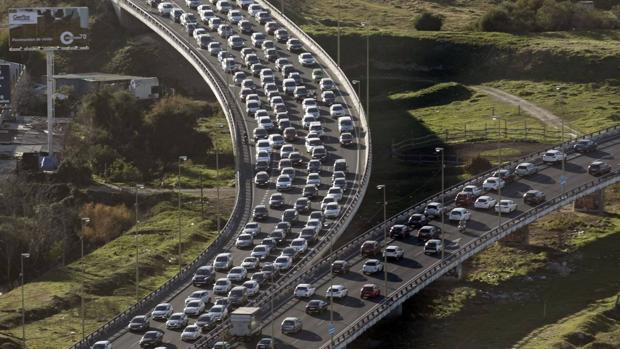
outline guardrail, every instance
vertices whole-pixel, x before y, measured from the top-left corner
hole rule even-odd
[[[542,204],[504,223],[465,245],[445,258],[426,268],[423,272],[400,287],[354,322],[334,337],[333,343],[322,345],[321,349],[343,348],[357,338],[362,333],[386,316],[405,301],[418,292],[423,288],[474,255],[485,249],[492,244],[519,229],[552,212],[557,210],[581,197],[602,189],[610,185],[620,182],[620,174],[612,173],[573,189]]]
[[[249,164],[249,154],[246,150],[240,158],[238,151],[243,146],[234,121],[234,113],[226,97],[227,93],[219,86],[221,82],[212,74],[207,66],[193,50],[190,46],[186,45],[176,34],[163,25],[149,13],[145,11],[130,0],[114,0],[117,4],[140,20],[164,38],[192,64],[212,89],[223,108],[233,140],[236,145],[233,149],[237,171],[236,176],[236,183],[237,193],[234,208],[228,221],[212,244],[178,273],[154,291],[147,295],[124,311],[72,346],[71,349],[85,349],[98,340],[103,340],[122,330],[133,316],[145,313],[173,292],[189,282],[196,269],[219,253],[229,243],[248,213],[248,197],[250,207],[252,192],[250,182],[242,169],[244,157],[248,159],[245,164]]]
[[[395,224],[404,222],[411,214],[423,212],[426,205],[431,202],[441,202],[442,192],[429,197],[389,218],[386,222],[381,223],[361,234],[336,250],[331,254],[315,263],[304,272],[281,284],[276,291],[268,293],[273,300],[275,310],[273,316],[275,318],[285,311],[283,305],[293,298],[293,291],[298,283],[311,283],[330,273],[332,260],[343,259],[348,260],[357,255],[362,244],[368,240],[383,240],[384,230]],[[451,202],[457,193],[461,191],[466,185],[478,185],[496,169],[492,169],[479,175],[475,178],[461,182],[444,190],[445,203]],[[620,135],[620,126],[614,126],[603,130],[597,131],[582,137],[589,137],[601,143]],[[519,163],[528,161],[533,162],[539,162],[544,152],[537,152],[525,156],[510,163],[502,165],[504,167],[515,166]],[[228,322],[217,328],[217,337],[215,332],[209,335],[201,342],[212,344],[216,338],[222,338],[230,326]],[[268,323],[270,318],[265,317],[270,314],[270,309],[261,308],[262,323]],[[555,148],[565,148],[573,143],[572,140],[556,146]],[[207,345],[201,345],[196,348],[207,348]],[[572,150],[565,150],[570,154]]]

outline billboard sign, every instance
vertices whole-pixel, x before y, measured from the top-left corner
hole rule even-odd
[[[42,7],[40,8],[19,8],[9,9],[9,38],[11,51],[32,50],[83,50],[88,49],[89,29],[88,7]]]
[[[11,76],[10,65],[6,64],[2,64],[0,67],[0,105],[6,105],[10,104],[11,100]]]

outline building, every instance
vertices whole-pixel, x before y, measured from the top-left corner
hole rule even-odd
[[[137,99],[154,99],[159,98],[160,93],[159,80],[155,77],[142,77],[112,74],[98,73],[83,73],[79,74],[62,74],[54,75],[56,83],[56,90],[64,86],[72,87],[76,98],[100,89],[103,87],[114,87],[130,91]]]

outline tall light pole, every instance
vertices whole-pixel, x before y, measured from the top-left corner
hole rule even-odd
[[[139,223],[139,213],[138,194],[141,189],[144,189],[144,185],[138,183],[135,188],[135,223],[134,232],[135,254],[135,291],[136,301],[140,300],[139,299],[139,246],[137,226]]]
[[[21,285],[21,292],[22,314],[22,340],[24,349],[27,347],[26,344],[26,340],[25,319],[25,298],[24,289],[25,285],[24,280],[25,279],[24,272],[24,259],[26,258],[30,258],[30,253],[21,253],[20,262],[21,260],[21,269],[20,273]]]
[[[338,0],[337,19],[337,65],[340,67],[341,60],[340,55],[340,46],[341,32],[340,28],[341,14],[341,0]]]
[[[220,231],[220,188],[219,165],[219,150],[216,139],[214,142],[215,153],[216,155],[216,192],[217,196],[216,207],[216,212],[217,228],[218,234]],[[222,124],[218,124],[219,129],[220,128],[221,129],[225,126]]]
[[[352,80],[352,84],[357,86],[357,92],[359,103],[358,108],[359,116],[361,117],[362,110],[361,93],[361,84],[360,80]]]
[[[84,226],[90,224],[90,218],[86,217],[81,217],[82,226],[82,230],[80,235],[81,253],[80,263],[82,275],[80,285],[80,299],[81,303],[80,308],[81,318],[81,322],[82,340],[86,339],[85,338],[85,295],[84,288],[85,276],[84,249]]]
[[[181,184],[180,180],[181,166],[181,161],[187,161],[188,157],[186,156],[179,156],[177,164],[178,170],[177,182],[178,202],[178,255],[179,273],[182,269],[182,245],[181,224]]]
[[[444,212],[445,208],[445,149],[442,147],[436,147],[434,152],[441,153],[441,205],[442,205],[440,213],[441,219],[441,241],[442,245],[441,250],[441,260],[443,260],[445,255],[445,237],[444,233],[445,223],[445,216]]]
[[[387,214],[386,207],[387,209],[386,190],[386,184],[381,184],[376,186],[378,190],[382,190],[383,194],[383,225],[384,223],[383,229],[384,233],[383,246],[383,250],[385,251],[388,242],[387,233]],[[388,288],[388,281],[387,260],[387,256],[384,252],[384,297],[387,297],[389,293]]]
[[[562,197],[564,194],[565,187],[566,181],[565,164],[565,160],[566,156],[565,154],[564,139],[564,121],[565,113],[564,104],[564,100],[562,92],[562,86],[556,86],[556,90],[558,93],[558,102],[562,111],[561,122],[561,150],[562,154],[561,169],[562,172],[560,180],[561,194]]]
[[[370,97],[369,99],[370,91],[370,50],[369,41],[370,37],[369,32],[366,32],[366,115],[369,128],[370,126]],[[369,22],[362,22],[361,25],[362,27],[369,28]]]
[[[501,118],[498,116],[494,116],[491,118],[495,121],[498,121],[498,137],[497,141],[498,163],[498,171],[502,170],[502,162],[501,145],[500,141],[501,137]],[[499,205],[502,199],[502,190],[501,186],[502,182],[501,175],[498,175],[498,184],[497,189],[498,195],[498,199],[497,203],[498,207],[498,226],[502,225],[501,224],[501,205]]]

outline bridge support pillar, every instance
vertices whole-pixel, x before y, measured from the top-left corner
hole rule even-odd
[[[501,240],[501,242],[507,244],[524,245],[528,245],[529,243],[529,226],[526,226],[519,229],[513,233],[505,237]]]
[[[457,280],[461,280],[463,276],[463,271],[462,264],[459,264],[458,266],[452,269],[445,274],[444,277],[452,278]]]
[[[579,212],[595,213],[600,214],[604,213],[604,205],[605,199],[604,190],[601,190],[575,200],[573,207],[574,211]]]

